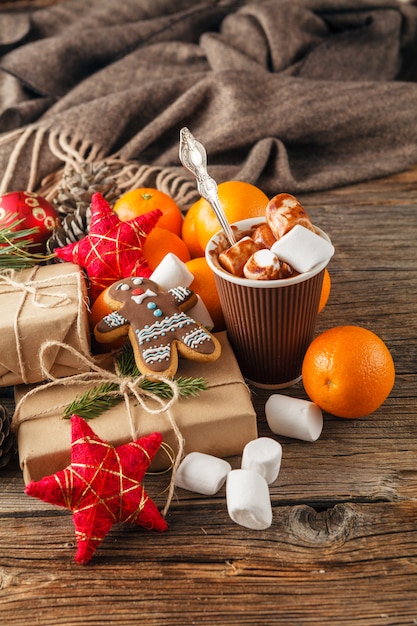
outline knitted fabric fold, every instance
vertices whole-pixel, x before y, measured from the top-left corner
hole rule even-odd
[[[38,188],[69,159],[81,160],[111,158],[127,164],[134,163],[142,175],[136,180],[157,186],[164,179],[168,189],[183,206],[191,199],[188,174],[181,166],[178,156],[179,132],[184,125],[207,147],[209,172],[219,182],[236,178],[257,184],[270,196],[283,190],[293,193],[329,188],[398,172],[417,162],[417,6],[389,0],[263,0],[256,2],[241,0],[180,0],[174,3],[170,0],[65,0],[44,9],[21,13],[15,22],[6,12],[8,28],[0,29],[0,192]]]

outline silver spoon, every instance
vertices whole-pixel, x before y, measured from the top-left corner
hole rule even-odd
[[[197,188],[201,196],[207,200],[212,207],[228,241],[230,246],[237,242],[232,229],[226,217],[222,206],[218,196],[218,187],[216,181],[207,173],[207,155],[204,146],[196,140],[188,128],[185,127],[180,130],[180,140],[179,155],[182,165],[194,175],[197,181]]]

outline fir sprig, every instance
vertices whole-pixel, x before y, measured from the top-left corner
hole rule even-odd
[[[119,391],[119,386],[115,383],[104,383],[88,390],[83,394],[77,397],[65,408],[63,417],[67,419],[74,413],[86,419],[94,419],[123,400],[123,396]],[[200,392],[207,389],[207,382],[201,377],[180,377],[174,379],[178,389],[179,396],[184,399],[198,396]],[[117,367],[122,376],[139,377],[141,374],[135,362],[133,350],[129,342],[123,348],[117,360]],[[173,395],[173,391],[170,385],[162,381],[151,380],[145,377],[138,387],[162,399],[170,399]]]
[[[53,257],[55,255],[46,255],[30,252],[30,247],[33,247],[34,243],[31,236],[39,232],[37,227],[18,230],[24,219],[18,219],[16,215],[12,221],[7,224],[7,226],[0,227],[0,269],[10,269],[19,270],[36,265]]]
[[[104,383],[88,390],[80,396],[76,396],[72,402],[64,409],[64,417],[68,418],[75,414],[86,419],[92,419],[98,416],[105,411],[118,404],[122,398],[117,392],[118,386],[114,383]]]
[[[137,377],[141,375],[136,363],[132,346],[130,342],[126,342],[123,346],[117,360],[117,367],[120,373],[125,376]]]
[[[206,381],[202,378],[184,377],[179,377],[174,380],[178,388],[179,396],[184,398],[197,397],[201,391],[207,389]],[[172,388],[166,383],[159,381],[152,381],[145,378],[141,385],[141,388],[154,394],[163,399],[170,399],[173,394]]]

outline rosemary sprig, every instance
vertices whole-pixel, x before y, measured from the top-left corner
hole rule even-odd
[[[67,419],[74,413],[86,419],[94,419],[123,400],[123,396],[119,392],[119,386],[115,383],[104,383],[88,390],[83,394],[77,397],[65,408],[63,417]],[[185,399],[198,396],[200,392],[207,389],[207,382],[201,377],[180,377],[175,378],[180,397]],[[135,362],[133,350],[130,343],[126,343],[122,349],[117,361],[118,369],[122,375],[134,378],[141,375]],[[163,399],[170,399],[173,394],[172,388],[166,383],[162,381],[153,381],[145,377],[141,382],[140,388]]]
[[[25,220],[21,219],[16,218],[5,226],[0,227],[0,269],[10,269],[19,270],[33,266],[49,259],[54,258],[54,255],[47,255],[36,253],[32,253],[28,250],[35,245],[30,237],[38,232],[38,227],[23,229],[19,230],[19,226]]]

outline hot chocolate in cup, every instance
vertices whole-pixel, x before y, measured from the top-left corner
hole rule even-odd
[[[219,263],[218,254],[229,247],[224,233],[220,231],[209,240],[205,252],[207,261],[214,274],[225,321],[227,333],[243,375],[254,386],[267,389],[279,389],[292,386],[301,379],[302,363],[307,349],[314,337],[324,273],[329,260],[317,264],[313,269],[288,278],[273,280],[254,280],[238,277],[224,270]],[[251,234],[257,226],[265,222],[265,218],[259,217],[236,222],[232,227],[240,234]],[[330,242],[329,236],[317,227],[315,232]]]

